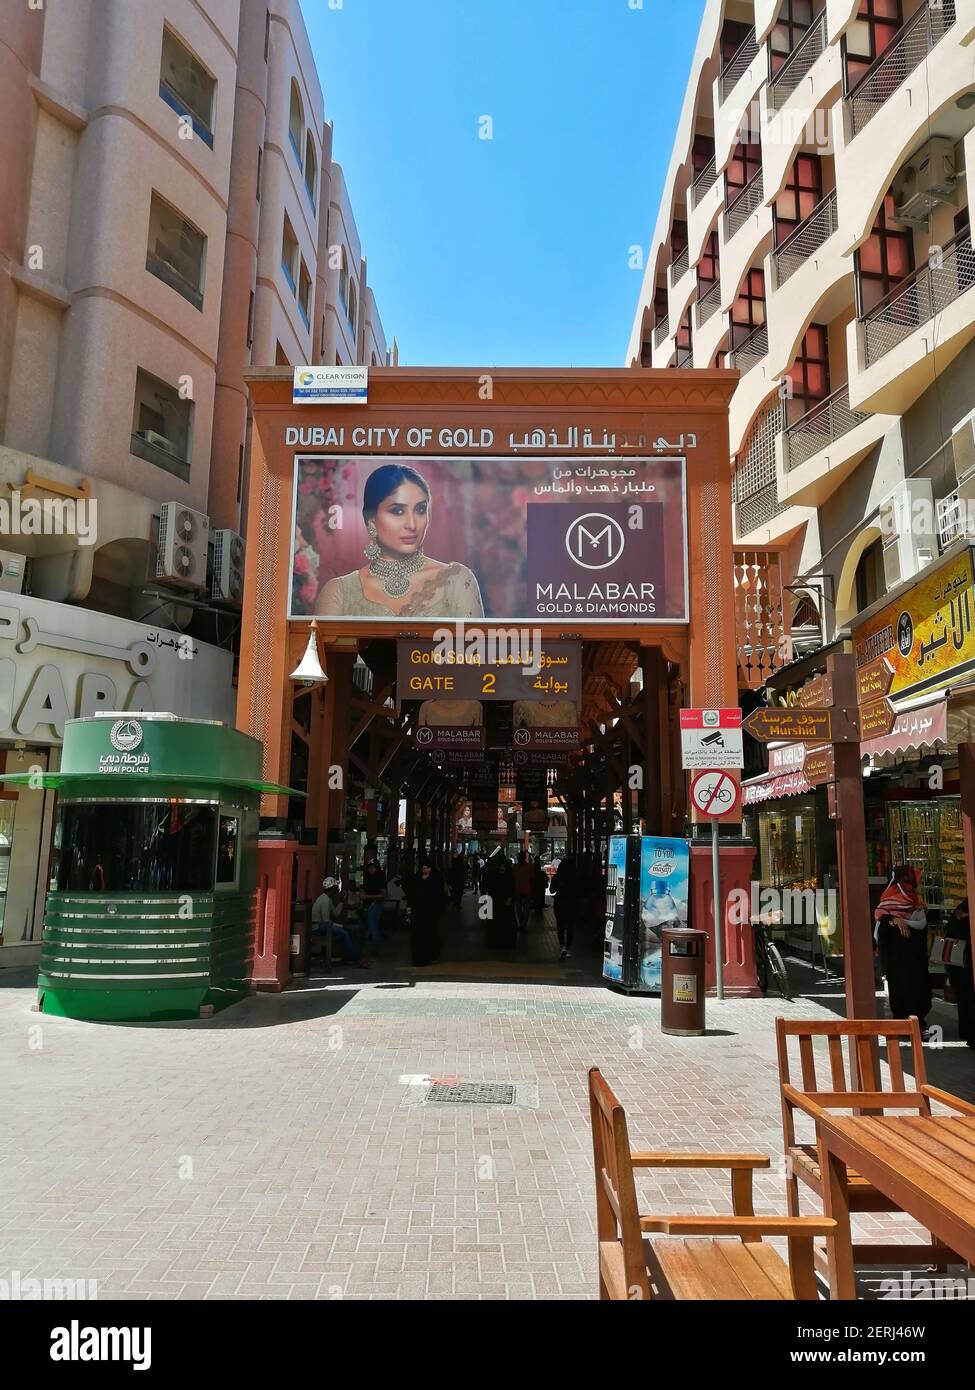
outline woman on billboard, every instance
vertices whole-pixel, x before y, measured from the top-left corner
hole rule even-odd
[[[428,617],[451,619],[483,618],[484,610],[478,583],[472,571],[460,563],[443,563],[424,554],[424,544],[431,517],[432,499],[429,485],[417,471],[405,465],[385,464],[375,469],[367,479],[363,496],[362,513],[369,539],[364,551],[367,563],[355,571],[328,580],[320,590],[315,612],[321,617],[380,616]]]

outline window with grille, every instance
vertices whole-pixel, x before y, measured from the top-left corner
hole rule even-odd
[[[692,151],[692,183],[703,173],[715,155],[715,140],[710,136],[699,134],[695,136]]]
[[[737,297],[731,309],[731,346],[734,350],[766,322],[766,299],[764,269],[760,268],[753,268],[746,272]]]
[[[761,144],[757,139],[739,143],[725,173],[726,196],[725,201],[726,209],[730,209],[743,190],[761,170],[762,164]]]
[[[790,422],[801,418],[810,411],[812,407],[829,396],[828,340],[826,326],[811,324],[807,330],[794,363],[786,375],[791,384],[791,394],[787,404],[787,414]]]
[[[814,17],[814,0],[783,0],[779,14],[770,36],[769,45],[769,77],[774,78],[811,25]],[[818,0],[822,4],[826,0]]]
[[[893,195],[889,193],[882,204],[870,238],[856,251],[858,316],[862,318],[884,300],[896,286],[912,274],[914,267],[913,232],[893,223],[894,203]]]
[[[719,241],[717,229],[711,233],[697,267],[698,296],[702,297],[719,279]]]
[[[846,91],[852,90],[880,55],[884,52],[903,25],[902,0],[860,0],[859,12],[846,34],[844,41],[846,60]]]
[[[737,54],[752,31],[752,27],[744,22],[729,20],[723,26],[721,38],[721,50],[722,66],[726,65]]]
[[[800,154],[793,163],[785,187],[776,200],[774,208],[775,234],[775,246],[780,246],[819,205],[823,199],[823,186],[822,165],[820,157],[814,154]]]
[[[669,302],[667,288],[658,288],[655,293],[654,302],[654,325],[655,327],[668,318],[669,310]]]

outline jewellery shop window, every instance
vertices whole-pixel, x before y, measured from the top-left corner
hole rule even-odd
[[[765,811],[760,813],[759,824],[762,886],[802,890],[817,888],[816,824],[814,804],[790,807],[787,811]]]
[[[892,802],[889,807],[890,843],[894,864],[911,864],[919,870],[921,878],[921,894],[928,911],[948,913],[966,893],[963,833],[959,798],[940,798],[921,802]]]

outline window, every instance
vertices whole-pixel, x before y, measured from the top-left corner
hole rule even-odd
[[[190,456],[193,401],[180,398],[179,391],[140,368],[137,372],[130,450],[133,454],[187,481],[190,475]]]
[[[252,290],[249,297],[248,317],[247,324],[247,346],[249,350],[253,347],[254,339],[254,324],[255,294]]]
[[[110,893],[207,891],[212,888],[217,815],[215,806],[167,802],[101,802],[93,803],[65,803],[59,809],[55,838],[58,861],[56,885],[58,891],[86,891]]]
[[[150,208],[146,269],[188,300],[198,310],[202,310],[206,246],[206,237],[161,197],[153,191]]]
[[[238,881],[239,855],[239,819],[235,816],[221,814],[219,819],[215,881],[217,886],[235,886]]]
[[[858,563],[855,575],[855,591],[857,612],[863,612],[887,592],[883,559],[883,542],[878,537],[863,553]]]
[[[721,38],[721,49],[722,65],[726,66],[737,54],[752,31],[752,27],[743,21],[727,20],[723,26]]]
[[[290,220],[286,214],[284,219],[281,264],[286,279],[293,293],[297,293],[297,284],[299,251],[297,239]]]
[[[672,259],[676,259],[688,246],[688,230],[686,220],[675,220],[672,225],[670,244]]]
[[[756,140],[749,140],[738,145],[725,173],[726,189],[725,207],[729,210],[741,193],[761,171],[762,163],[761,144]]]
[[[894,199],[889,193],[882,205],[870,237],[855,253],[857,269],[856,279],[858,316],[862,318],[878,305],[897,285],[912,273],[914,264],[912,231],[893,224]]]
[[[236,500],[238,504],[241,502],[244,465],[244,444],[240,443],[239,450],[238,469],[236,491]]]
[[[305,264],[302,259],[300,270],[298,293],[298,300],[299,308],[306,326],[310,328],[311,293],[312,285],[311,278]]]
[[[357,297],[357,290],[355,281],[350,277],[348,283],[348,303],[347,314],[349,323],[352,330],[353,338],[355,338],[357,333],[358,310]]]
[[[313,210],[317,209],[317,188],[318,168],[313,139],[311,131],[309,131],[306,138],[306,150],[304,176],[306,190]]]
[[[264,60],[267,64],[269,53],[270,25],[271,20],[270,9],[266,13],[264,45]]]
[[[691,179],[692,184],[709,164],[715,155],[715,142],[712,136],[700,134],[695,136],[692,151],[692,166],[693,170]]]
[[[263,149],[259,147],[257,155],[256,188],[256,199],[259,203],[261,199]]]
[[[766,315],[766,302],[764,272],[762,268],[752,268],[745,275],[738,296],[731,308],[731,348],[735,349],[765,323]]]
[[[811,324],[807,330],[794,363],[786,375],[791,384],[792,397],[785,402],[788,423],[804,417],[814,406],[828,397],[830,393],[826,326]]]
[[[676,351],[675,364],[678,368],[692,365],[693,349],[691,307],[689,306],[678,327],[675,337],[675,347]]]
[[[669,318],[669,300],[667,288],[659,287],[655,290],[653,317],[654,327],[656,327]]]
[[[324,362],[324,358],[326,343],[326,316],[322,315],[321,328],[320,350],[319,355]]]
[[[775,232],[775,246],[780,246],[819,205],[823,199],[822,165],[819,156],[812,154],[800,154],[796,159],[790,172],[785,188],[776,201],[774,208]]]
[[[719,242],[717,229],[711,233],[697,267],[698,297],[703,297],[713,286],[719,278]]]
[[[846,33],[844,44],[846,59],[846,75],[847,91],[852,90],[876,60],[886,49],[903,24],[901,0],[861,0],[857,17]]]
[[[304,139],[304,127],[303,106],[296,81],[292,78],[291,87],[289,124],[289,135],[291,144],[300,168],[302,164],[302,150]]]
[[[170,28],[164,26],[162,44],[160,83],[160,97],[178,113],[191,119],[194,131],[208,146],[213,147],[214,112],[216,87],[216,80],[191,53]]]
[[[783,0],[779,15],[773,28],[769,42],[769,77],[775,77],[789,56],[812,24],[814,16],[813,9],[813,0]]]
[[[343,245],[340,249],[340,265],[338,290],[340,302],[347,319],[349,315],[349,278],[347,253]]]
[[[290,367],[291,363],[279,340],[276,344],[276,350],[275,365],[280,366]]]

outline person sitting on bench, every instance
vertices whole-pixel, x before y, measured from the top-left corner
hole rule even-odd
[[[365,963],[362,958],[362,945],[353,938],[352,933],[339,922],[340,910],[339,906],[340,894],[339,881],[333,877],[326,877],[323,882],[323,892],[316,900],[312,909],[312,937],[326,937],[330,926],[333,941],[341,947],[345,959],[355,967],[363,967]]]

